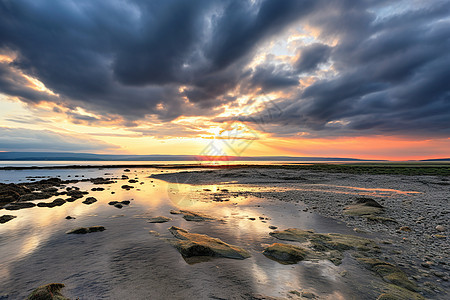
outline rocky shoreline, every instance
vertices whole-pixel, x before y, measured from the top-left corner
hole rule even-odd
[[[214,190],[200,187],[200,193],[206,202],[227,202],[237,197],[254,196],[271,202],[275,207],[283,202],[294,203],[293,207],[301,208],[303,216],[310,214],[332,218],[343,222],[354,231],[354,235],[338,233],[332,231],[318,232],[305,228],[286,228],[285,223],[270,222],[265,227],[273,230],[266,237],[279,240],[264,245],[258,254],[284,265],[307,261],[327,260],[336,266],[341,265],[345,257],[349,256],[358,264],[380,279],[384,283],[373,290],[382,292],[377,299],[436,299],[445,299],[445,295],[449,290],[449,276],[450,272],[448,235],[449,225],[448,216],[450,212],[448,202],[449,176],[431,175],[418,176],[385,174],[381,175],[326,172],[309,169],[252,167],[246,166],[242,168],[222,168],[161,173],[154,173],[148,180],[154,178],[161,179],[172,184],[215,185]],[[125,174],[116,177],[80,178],[68,180],[52,178],[18,184],[0,184],[0,209],[11,211],[35,207],[52,208],[81,199],[80,205],[95,206],[97,201],[117,208],[128,207],[130,200],[108,201],[101,198],[87,197],[91,192],[104,191],[102,184],[109,190],[113,183],[116,189],[106,193],[113,194],[117,191],[141,191],[138,187],[126,184],[145,183],[137,178],[129,180],[130,169],[124,169]],[[175,226],[168,229],[173,238],[163,237],[159,238],[176,248],[186,261],[199,262],[196,257],[218,257],[242,260],[255,255],[254,251],[224,242],[219,234],[211,236]],[[165,212],[189,223],[226,223],[225,219],[200,212],[180,209]],[[32,292],[29,299],[49,292],[65,298],[59,291],[64,285],[59,283],[42,286]],[[102,235],[105,226],[90,226],[71,228],[66,234],[82,235],[90,233]],[[156,224],[176,221],[164,215],[153,215],[146,222]],[[289,298],[317,298],[314,293],[293,291]],[[0,215],[0,224],[14,220],[16,216],[8,214]],[[157,237],[165,233],[150,230],[151,234]],[[261,215],[259,221],[265,223],[271,219]],[[252,296],[252,299],[273,299],[265,296]],[[256,221],[259,217],[247,216],[248,221]],[[50,198],[51,202],[34,202]],[[88,183],[78,188],[75,183]],[[239,203],[228,202],[232,206]],[[85,177],[80,174],[72,177]],[[67,220],[75,218],[67,216]]]
[[[244,191],[246,186],[268,186],[284,188],[279,192],[250,192],[256,196],[275,199],[288,202],[303,202],[306,206],[305,210],[342,221],[359,233],[367,233],[378,237],[384,246],[383,259],[399,266],[406,271],[412,281],[430,294],[441,294],[449,291],[450,265],[449,221],[450,207],[449,203],[450,177],[443,176],[370,175],[329,173],[306,170],[269,169],[254,167],[255,168],[211,170],[154,175],[153,177],[171,182],[178,182],[204,184],[222,183],[240,185]],[[380,207],[357,207],[359,199],[373,199]]]

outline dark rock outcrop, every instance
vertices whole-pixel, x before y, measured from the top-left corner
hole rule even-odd
[[[26,208],[31,208],[36,206],[36,204],[29,202],[12,202],[14,203],[10,203],[5,206],[4,205],[4,209],[9,210],[18,210]]]
[[[51,208],[57,206],[61,206],[66,203],[66,200],[59,198],[58,198],[49,203],[45,202],[41,202],[36,205],[39,207],[49,207]]]
[[[81,203],[85,204],[90,205],[88,204],[93,204],[93,203],[97,202],[97,199],[93,197],[88,197]]]
[[[164,223],[172,220],[173,219],[163,216],[156,216],[158,217],[154,217],[148,220],[150,221],[147,222],[152,223]]]
[[[90,227],[81,227],[73,229],[65,233],[70,234],[83,234],[95,232],[100,232],[105,230],[107,229],[103,226],[94,226]]]
[[[65,285],[61,283],[51,283],[39,287],[32,291],[32,293],[28,296],[27,300],[69,300],[71,299],[65,297],[61,292],[61,289],[65,287]]]
[[[1,216],[0,217],[0,224],[6,223],[7,222],[15,218],[16,218],[16,216],[10,215],[3,215]]]

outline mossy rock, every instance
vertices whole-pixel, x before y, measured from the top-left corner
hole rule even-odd
[[[100,232],[105,230],[107,229],[103,226],[93,226],[89,227],[81,227],[73,229],[65,233],[70,234],[85,234],[95,232]]]
[[[305,242],[309,241],[313,239],[327,240],[331,240],[331,238],[324,236],[325,235],[315,233],[313,230],[305,230],[294,228],[288,228],[288,229],[280,231],[281,230],[272,231],[274,232],[268,233],[272,236],[276,237],[277,239],[290,241]]]
[[[271,232],[270,235],[282,240],[302,242],[308,242],[311,244],[311,248],[316,251],[316,258],[324,258],[328,259],[336,265],[341,263],[343,256],[342,252],[349,250],[356,250],[362,252],[379,252],[379,247],[372,240],[356,236],[334,233],[324,234],[316,233],[312,230],[303,230],[295,228],[290,228],[285,230]]]
[[[171,221],[172,219],[168,217],[162,216],[158,216],[156,217],[150,218],[148,222],[151,223],[163,223]]]
[[[373,199],[364,197],[358,197],[355,202],[356,204],[368,206],[380,208],[383,208],[383,206],[378,203],[378,202]]]
[[[385,262],[375,258],[358,258],[357,260],[362,263],[370,270],[371,270],[383,278],[384,281],[409,290],[414,292],[418,290],[417,286],[407,278],[406,274],[400,269],[396,266],[392,264]]]
[[[294,264],[305,259],[308,253],[306,249],[292,245],[279,243],[274,243],[264,249],[263,254],[268,257],[283,264]]]
[[[344,208],[344,213],[345,215],[354,216],[371,216],[383,213],[383,209],[378,207],[368,206],[360,204],[355,204]]]
[[[27,300],[69,300],[71,299],[67,298],[61,294],[60,290],[65,287],[65,285],[61,283],[51,283],[39,287],[34,290],[28,297]]]
[[[250,257],[250,255],[247,251],[240,247],[228,244],[219,239],[207,236],[202,234],[190,233],[184,229],[172,226],[169,230],[176,239],[170,241],[181,254],[185,257],[203,256],[220,257],[236,259],[244,259]]]
[[[310,242],[316,250],[321,251],[337,250],[342,251],[353,249],[365,251],[372,250],[378,250],[379,247],[372,240],[352,235],[347,235],[336,233],[332,233],[324,234],[316,233],[312,230],[303,230],[295,228],[291,228],[281,231],[274,231],[269,234],[277,238],[277,239],[284,240],[302,242]]]
[[[378,300],[425,300],[425,298],[421,295],[415,292],[397,286],[390,283],[387,287],[385,292],[380,295],[377,299]]]
[[[183,218],[187,221],[202,222],[202,221],[215,220],[216,218],[210,216],[202,213],[194,212],[185,210],[181,210],[179,211],[183,214]]]

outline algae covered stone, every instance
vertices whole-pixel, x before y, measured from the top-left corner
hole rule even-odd
[[[305,259],[307,255],[308,251],[305,249],[294,245],[278,243],[274,243],[264,249],[263,254],[268,257],[282,263],[287,264],[294,264]]]
[[[187,221],[189,221],[200,222],[210,220],[215,220],[216,218],[210,216],[202,213],[194,212],[185,210],[181,210],[179,211],[183,214],[183,218]]]
[[[285,230],[277,230],[268,234],[278,239],[283,240],[294,241],[304,243],[308,243],[313,250],[315,250],[315,254],[317,258],[321,257],[329,260],[336,265],[340,264],[343,257],[342,252],[348,250],[354,250],[368,252],[379,252],[379,247],[372,240],[352,235],[347,235],[335,233],[322,234],[316,233],[312,230],[305,230],[294,228],[290,228]]]
[[[210,237],[202,234],[190,233],[184,229],[172,226],[169,230],[176,239],[170,241],[181,254],[184,257],[203,256],[220,257],[236,259],[244,259],[250,257],[250,254],[242,248],[232,245],[226,243],[217,238]]]
[[[64,297],[60,291],[60,290],[65,287],[65,285],[61,283],[51,283],[39,287],[34,290],[28,297],[27,300],[69,300],[71,299]]]
[[[425,298],[420,294],[392,284],[388,284],[384,292],[377,297],[377,300],[425,300]]]
[[[352,235],[347,235],[336,233],[332,233],[324,234],[316,233],[312,230],[305,230],[294,228],[290,228],[282,231],[277,230],[270,233],[269,234],[281,240],[295,241],[300,242],[310,242],[315,249],[320,250],[335,250],[342,251],[352,249],[366,251],[378,249],[378,247],[372,240]]]
[[[81,227],[73,229],[65,233],[70,234],[85,234],[95,232],[100,232],[106,230],[104,226],[93,226],[89,227]]]
[[[391,283],[395,285],[409,290],[414,292],[418,290],[417,286],[409,280],[404,272],[394,265],[375,258],[358,258],[358,261],[365,265],[369,270],[371,270],[380,276],[381,276],[384,281]]]
[[[171,221],[172,219],[168,217],[162,216],[156,216],[158,217],[154,217],[148,220],[150,221],[147,222],[152,223],[162,223]]]
[[[373,216],[379,214],[383,212],[383,206],[374,200],[369,198],[357,198],[354,204],[344,208],[344,214],[352,216]]]

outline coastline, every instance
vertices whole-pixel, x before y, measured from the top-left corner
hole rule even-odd
[[[165,261],[146,261],[147,265],[168,263],[178,256],[161,243],[167,239],[167,225],[149,233],[156,234],[154,244],[147,244],[141,221],[145,211],[151,216],[164,215],[174,218],[168,210],[197,207],[199,213],[222,214],[220,218],[190,227],[180,218],[169,221],[177,226],[232,241],[249,249],[261,267],[270,269],[261,251],[271,243],[277,243],[269,229],[299,228],[303,230],[314,229],[317,237],[333,234],[344,234],[372,240],[377,245],[370,257],[379,259],[392,268],[401,269],[403,279],[413,283],[428,299],[445,299],[445,293],[450,290],[449,281],[450,267],[448,263],[450,250],[448,243],[448,190],[450,179],[443,170],[447,170],[446,164],[412,168],[403,164],[378,166],[356,165],[233,165],[219,166],[167,165],[132,167],[123,166],[58,167],[53,171],[37,170],[30,176],[27,168],[11,172],[22,174],[23,181],[0,186],[17,188],[18,197],[12,199],[17,208],[3,226],[28,225],[26,219],[46,213],[60,212],[60,218],[84,208],[95,209],[90,214],[77,214],[71,223],[91,226],[106,225],[107,231],[98,235],[118,234],[124,229],[137,235],[139,243],[135,251],[149,247],[154,251],[161,249],[170,254]],[[337,262],[343,261],[343,265],[334,267],[321,263],[315,265],[317,269],[327,268],[339,277],[340,287],[351,295],[351,286],[360,284],[358,276],[370,276],[363,280],[378,282],[372,287],[357,287],[359,293],[379,293],[385,283],[368,271],[363,272],[358,261],[365,253],[358,250],[352,254],[339,256]],[[380,206],[373,214],[347,214],[349,208],[362,199],[370,199]],[[233,264],[223,261],[222,267],[227,270],[227,278],[232,281],[236,268],[249,273],[248,265]],[[52,243],[48,243],[39,254],[30,255],[30,263],[39,264],[42,259],[50,261],[54,258],[47,252]],[[70,284],[69,292],[75,295],[83,295],[81,282],[67,279],[63,281]],[[314,286],[312,276],[309,290],[320,296],[329,293],[325,284]],[[70,241],[58,235],[57,243],[61,245],[61,255],[71,249]],[[83,294],[109,293],[101,290],[110,285],[105,281]],[[22,210],[21,203],[32,203],[49,198],[44,204]],[[281,290],[270,294],[270,288],[261,290],[273,296],[285,295],[287,286],[280,285]],[[119,207],[112,206],[111,199],[130,203],[119,206],[124,215],[114,213]],[[141,264],[142,253],[130,262],[130,269]],[[25,280],[9,291],[14,296],[18,286],[30,289]],[[308,263],[295,265],[299,272],[307,271]],[[231,284],[235,297],[241,296],[238,286]],[[184,263],[171,263],[171,269],[183,268]],[[416,292],[414,298],[410,295],[399,299],[421,299]],[[435,175],[413,175],[426,170]],[[13,239],[17,239],[14,232],[4,231]],[[112,264],[122,264],[122,258],[117,258]],[[249,295],[247,299],[269,299]],[[94,194],[97,202],[87,202]],[[436,230],[439,225],[445,227],[443,232]],[[69,197],[63,202],[56,197]],[[70,278],[72,271],[61,277]],[[147,295],[150,291],[142,290],[141,295]],[[200,264],[202,269],[208,268],[208,264]],[[246,232],[245,239],[240,233],[242,229]],[[217,284],[214,278],[214,271],[209,277]],[[113,245],[118,237],[108,241]],[[58,225],[68,230],[68,225]],[[132,251],[124,245],[125,252]],[[164,237],[157,242],[157,235]],[[296,272],[290,277],[297,278]],[[63,258],[59,264],[67,262]],[[158,200],[152,205],[155,196]],[[252,243],[245,242],[250,238]]]
[[[385,259],[408,270],[409,277],[424,287],[428,287],[437,291],[443,288],[448,291],[450,287],[449,282],[450,266],[449,261],[450,247],[448,233],[450,208],[448,194],[450,178],[438,171],[435,175],[424,175],[398,174],[394,172],[390,174],[367,174],[330,172],[318,171],[313,168],[262,168],[255,167],[246,169],[226,169],[157,174],[151,177],[174,183],[181,182],[199,185],[206,184],[219,184],[223,183],[240,186],[244,191],[247,187],[264,186],[279,187],[281,192],[251,192],[256,196],[291,203],[301,203],[307,206],[304,210],[343,222],[357,233],[361,233],[378,236],[390,248],[384,255]],[[358,197],[366,197],[374,199],[383,206],[383,213],[375,219],[362,215],[345,215],[345,208],[352,205]],[[438,231],[436,226],[445,226],[445,232]]]

